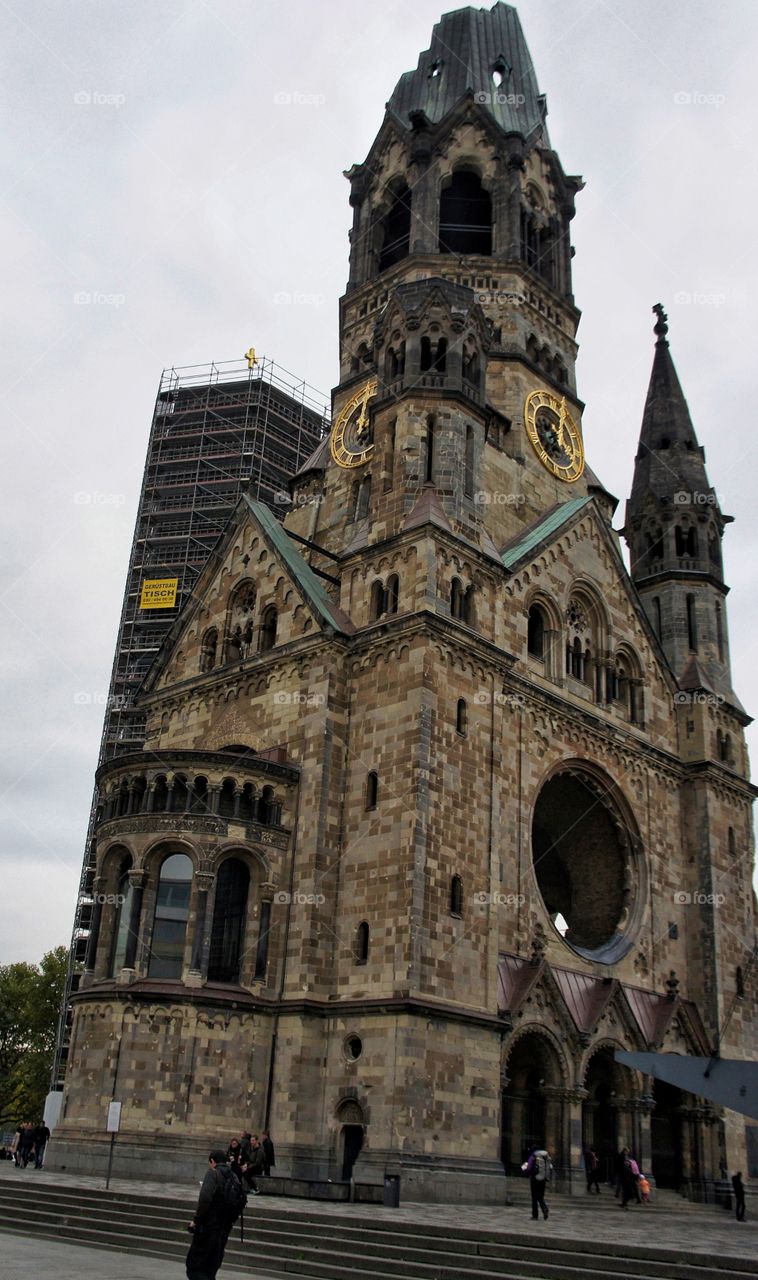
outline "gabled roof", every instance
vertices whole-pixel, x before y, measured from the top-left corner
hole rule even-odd
[[[498,965],[498,987],[497,1002],[499,1012],[516,1013],[526,997],[543,972],[545,962],[541,961],[536,965],[527,960],[510,954],[504,953],[499,956]]]
[[[501,554],[503,565],[512,572],[520,562],[530,559],[541,545],[551,540],[558,531],[584,507],[593,500],[588,496],[570,500],[557,506],[532,526],[516,540],[507,546]]]
[[[403,521],[403,529],[408,530],[430,523],[438,526],[450,532],[452,528],[447,516],[440,502],[435,487],[430,483],[426,483],[423,488],[415,504]]]
[[[614,995],[616,983],[611,979],[596,978],[579,972],[551,966],[551,972],[559,988],[574,1023],[580,1033],[591,1034],[606,1007]]]
[[[347,615],[332,601],[321,582],[305,559],[296,549],[283,526],[263,503],[244,495],[243,499],[259,523],[263,531],[289,571],[293,579],[302,590],[309,603],[325,624],[342,633],[352,633],[355,629]]]
[[[622,984],[622,989],[645,1044],[649,1046],[657,1046],[661,1041],[677,1007],[678,1002],[658,993]]]

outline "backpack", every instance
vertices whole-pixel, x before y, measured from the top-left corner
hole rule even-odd
[[[217,1191],[218,1202],[222,1208],[225,1216],[230,1223],[234,1223],[243,1213],[247,1202],[247,1196],[239,1178],[230,1170],[224,1174],[219,1171],[221,1181]]]
[[[546,1181],[550,1178],[552,1171],[552,1163],[546,1151],[535,1152],[535,1159],[533,1177],[538,1181]]]

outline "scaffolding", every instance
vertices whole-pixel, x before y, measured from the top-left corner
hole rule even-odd
[[[268,358],[250,353],[247,362],[231,361],[167,369],[162,373],[153,415],[97,766],[119,754],[143,748],[146,717],[134,708],[134,697],[243,492],[268,505],[280,519],[287,513],[288,482],[319,444],[329,427],[326,397]],[[95,852],[93,834],[98,791],[94,791],[77,899],[64,1000],[59,1023],[51,1089],[63,1088],[71,1017],[70,997],[77,990],[85,958],[93,907]],[[139,597],[144,580],[177,578],[176,607],[163,610],[141,610]]]

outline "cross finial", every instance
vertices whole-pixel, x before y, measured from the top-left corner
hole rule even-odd
[[[257,362],[257,358],[255,349],[252,345],[245,354],[249,369],[253,369],[253,368]]]
[[[652,309],[658,318],[654,327],[654,332],[659,342],[665,342],[668,329],[667,316],[661,303],[656,303]]]

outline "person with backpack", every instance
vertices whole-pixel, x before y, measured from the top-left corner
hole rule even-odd
[[[523,1171],[530,1179],[532,1214],[532,1220],[538,1220],[540,1207],[545,1220],[549,1217],[549,1208],[545,1201],[545,1195],[547,1184],[552,1174],[552,1163],[546,1149],[542,1146],[533,1148],[528,1159],[522,1167]]]
[[[214,1280],[222,1263],[228,1238],[234,1222],[242,1216],[246,1197],[240,1181],[226,1162],[226,1153],[221,1149],[214,1149],[210,1154],[208,1162],[209,1167],[202,1182],[197,1208],[188,1229],[193,1237],[186,1259],[186,1272],[188,1280]]]

